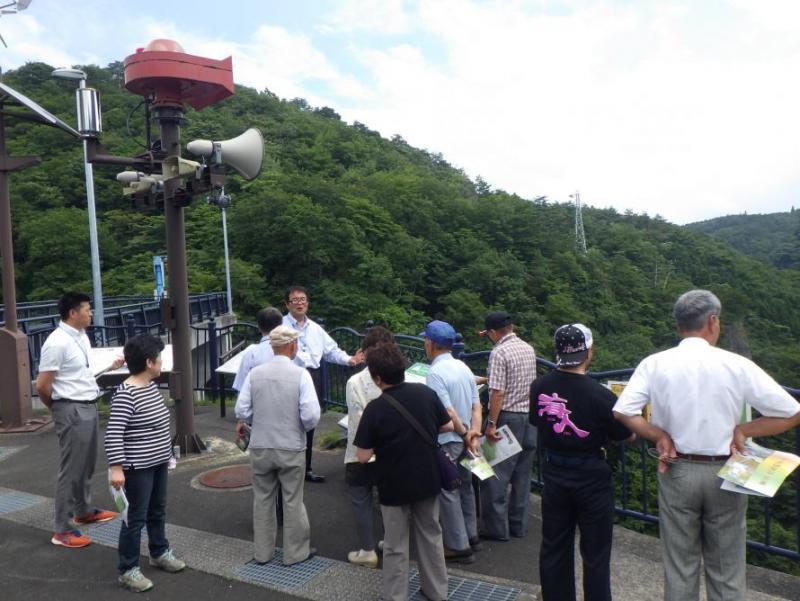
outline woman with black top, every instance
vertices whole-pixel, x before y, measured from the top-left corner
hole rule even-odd
[[[438,432],[453,431],[453,424],[436,394],[424,384],[404,383],[406,360],[395,343],[384,343],[369,349],[366,355],[367,366],[374,382],[382,390],[382,395],[368,404],[364,410],[354,441],[359,462],[366,463],[375,454],[375,474],[385,531],[383,557],[383,600],[388,601],[408,600],[409,533],[412,528],[418,554],[421,588],[427,598],[436,601],[447,599],[448,583],[439,517],[439,494],[441,490],[441,479],[435,450],[391,403],[386,397],[391,396],[416,419],[432,440]]]
[[[149,335],[141,335],[129,339],[124,348],[124,356],[130,375],[118,388],[113,398],[105,440],[105,448],[111,472],[111,485],[115,488],[123,487],[129,503],[127,524],[121,523],[118,548],[119,560],[119,584],[135,593],[152,589],[153,583],[140,572],[139,555],[142,526],[147,526],[150,557],[150,565],[168,572],[177,572],[185,568],[185,563],[176,558],[165,536],[168,463],[172,455],[169,412],[158,388],[153,381],[161,372],[161,355],[164,345],[160,338]]]

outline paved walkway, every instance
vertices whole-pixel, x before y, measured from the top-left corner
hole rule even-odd
[[[249,563],[252,557],[251,490],[213,491],[197,484],[199,474],[222,465],[246,463],[248,458],[232,445],[233,418],[220,419],[214,408],[200,408],[196,417],[196,429],[211,445],[212,451],[202,455],[182,458],[170,477],[168,516],[168,538],[189,567],[185,573],[171,575],[152,570],[143,561],[143,570],[157,586],[141,598],[243,599],[375,600],[380,596],[380,571],[354,567],[342,560],[355,545],[344,482],[341,451],[315,452],[315,470],[328,475],[327,484],[306,484],[306,499],[312,530],[312,544],[318,548],[319,557],[287,569],[277,561],[262,567]],[[51,427],[34,434],[0,436],[0,598],[12,600],[49,598],[82,600],[131,598],[116,585],[116,538],[119,526],[116,520],[88,530],[96,544],[84,549],[68,550],[50,545],[57,441]],[[535,496],[529,537],[504,543],[487,542],[469,571],[450,569],[451,600],[522,600],[536,598],[538,591],[537,558],[540,524]],[[612,566],[616,600],[657,601],[662,598],[663,578],[657,539],[617,528]],[[750,600],[757,601],[800,599],[800,578],[749,567]],[[110,503],[102,457],[93,484],[97,503],[108,507]],[[318,432],[334,429],[338,414],[327,414]],[[412,578],[412,592],[416,590],[416,576]]]

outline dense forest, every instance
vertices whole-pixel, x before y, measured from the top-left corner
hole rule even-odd
[[[792,207],[791,211],[768,214],[746,214],[725,216],[690,224],[685,227],[695,231],[710,235],[727,243],[742,253],[762,260],[782,269],[800,269],[800,213]]]
[[[709,236],[645,215],[586,208],[583,215],[589,252],[575,252],[573,206],[525,199],[493,187],[480,177],[473,181],[438,154],[414,148],[397,135],[388,140],[362,123],[346,124],[331,107],[313,108],[302,99],[284,100],[269,91],[238,87],[234,96],[201,112],[188,111],[181,140],[232,138],[253,125],[267,138],[263,173],[250,183],[231,176],[225,189],[234,199],[228,215],[235,306],[242,318],[251,318],[259,306],[279,303],[288,283],[305,283],[312,291],[312,315],[325,317],[328,326],[349,325],[360,328],[369,318],[400,332],[415,333],[432,317],[453,322],[473,351],[487,345],[475,335],[487,310],[502,308],[514,313],[519,332],[550,358],[552,330],[564,322],[583,321],[596,331],[596,369],[634,366],[642,356],[676,341],[670,309],[676,296],[690,287],[707,287],[723,300],[724,346],[753,357],[786,384],[798,386],[800,316],[795,303],[800,294],[800,272],[772,268]],[[13,119],[6,128],[11,155],[41,154],[43,164],[12,176],[11,191],[19,300],[56,298],[65,288],[91,289],[81,145],[60,131]],[[153,292],[152,255],[165,253],[163,217],[157,207],[133,207],[113,177],[119,169],[95,167],[104,292],[108,295]],[[113,154],[141,153],[145,126],[139,98],[125,91],[121,62],[105,68],[86,66],[89,84],[102,92],[104,126],[103,142]],[[225,289],[220,211],[198,197],[186,212],[190,289],[199,292]],[[33,63],[5,74],[3,80],[71,124],[75,121],[74,84],[50,77],[51,66]]]

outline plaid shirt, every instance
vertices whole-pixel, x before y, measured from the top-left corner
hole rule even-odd
[[[505,391],[505,397],[501,411],[522,412],[527,413],[529,409],[529,402],[530,386],[536,375],[536,359],[533,347],[519,338],[513,332],[508,334],[498,341],[489,358],[488,369],[489,376],[488,383],[489,389]]]

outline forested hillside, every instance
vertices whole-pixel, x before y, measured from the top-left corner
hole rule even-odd
[[[687,225],[686,227],[694,231],[710,235],[727,243],[740,252],[767,262],[781,269],[800,269],[800,212],[793,209],[789,212],[766,214],[755,214],[729,215]]]
[[[476,334],[488,309],[503,308],[514,313],[522,336],[532,340],[544,357],[552,357],[551,336],[556,325],[580,320],[596,330],[596,368],[630,367],[646,354],[675,342],[670,307],[679,293],[693,286],[708,287],[723,299],[724,345],[754,357],[786,384],[798,385],[800,272],[774,269],[707,236],[646,216],[588,209],[583,213],[589,253],[575,253],[572,206],[530,201],[470,179],[441,156],[413,148],[398,136],[387,140],[364,124],[347,125],[332,108],[311,108],[304,100],[282,100],[272,93],[239,87],[236,94],[217,106],[189,114],[181,139],[234,137],[250,126],[259,127],[267,139],[265,168],[257,180],[246,182],[232,176],[226,188],[235,202],[228,212],[235,304],[241,316],[250,319],[259,305],[279,303],[285,285],[304,282],[312,291],[312,315],[324,316],[328,325],[362,326],[368,318],[401,332],[418,333],[427,319],[439,317],[452,321],[465,336],[470,349],[487,348]],[[19,298],[26,300],[54,298],[66,288],[91,289],[81,146],[56,130],[17,121],[7,127],[11,154],[42,154],[44,164],[13,176],[11,186]],[[113,177],[118,169],[95,167],[104,289],[107,295],[153,291],[151,256],[165,252],[163,219],[156,207],[133,209]],[[86,67],[90,85],[101,89],[105,130],[101,139],[113,154],[139,153],[144,129],[141,109],[130,118],[130,136],[125,121],[141,99],[124,91],[121,63],[104,68]],[[190,287],[194,292],[224,289],[220,211],[198,198],[186,213]],[[74,124],[74,85],[52,79],[47,64],[31,64],[4,75],[4,81]]]

